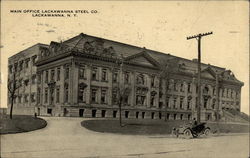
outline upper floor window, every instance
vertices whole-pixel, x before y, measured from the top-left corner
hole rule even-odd
[[[49,70],[45,71],[45,83],[48,83],[48,78],[49,72],[47,71]]]
[[[60,99],[60,86],[57,86],[56,89],[56,103],[59,103]]]
[[[177,91],[178,91],[178,89],[177,82],[172,83],[174,84],[174,90]]]
[[[23,68],[23,61],[20,61],[19,64],[19,70],[21,71]]]
[[[25,67],[28,68],[29,66],[29,61],[31,60],[27,59],[26,59],[25,63]]]
[[[101,92],[101,103],[106,104],[107,102],[107,90],[106,89],[102,89]]]
[[[124,81],[125,83],[129,83],[129,72],[125,72],[124,75]]]
[[[145,78],[143,74],[139,74],[136,79],[136,83],[139,84],[140,84],[144,85],[145,83]]]
[[[48,101],[48,88],[46,88],[45,91],[45,103],[49,102]]]
[[[92,89],[91,92],[91,102],[93,103],[97,103],[97,89]]]
[[[151,87],[155,87],[155,76],[152,76],[151,79]]]
[[[85,100],[85,88],[88,86],[84,83],[80,83],[79,86],[78,100],[80,103],[85,102],[86,98]]]
[[[69,77],[69,67],[66,67],[65,70],[65,79],[68,79]]]
[[[188,83],[188,92],[191,92],[192,91],[191,87],[191,83]]]
[[[180,98],[180,109],[183,109],[183,98]]]
[[[118,80],[118,72],[114,72],[113,75],[113,81],[115,84]]]
[[[32,93],[30,96],[31,101],[32,103],[36,101],[35,98],[35,93]]]
[[[84,79],[85,77],[85,68],[86,67],[83,66],[79,67],[79,77],[80,79]]]
[[[58,67],[57,70],[57,81],[61,80],[60,79],[60,67]]]
[[[182,82],[180,86],[180,91],[183,92],[184,92],[184,84]]]
[[[206,85],[203,90],[203,94],[208,94],[209,93],[209,89]]]
[[[102,81],[107,81],[107,69],[102,69]]]
[[[54,81],[55,75],[55,70],[53,68],[51,71],[51,75],[50,78],[51,76],[51,81]]]
[[[32,75],[32,84],[35,84],[36,76],[37,75]]]
[[[92,80],[98,80],[98,70],[95,66],[93,69],[92,67]]]

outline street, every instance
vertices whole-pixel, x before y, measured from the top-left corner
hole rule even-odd
[[[90,131],[80,126],[80,123],[86,118],[80,118],[46,117],[44,118],[49,124],[43,129],[26,133],[1,135],[1,157],[6,158],[94,158],[139,158],[153,158],[157,157],[162,158],[178,158],[182,157],[189,158],[245,158],[249,157],[249,134],[228,134],[220,136],[211,136],[206,138],[190,139],[172,138],[166,135],[141,136],[100,133]]]

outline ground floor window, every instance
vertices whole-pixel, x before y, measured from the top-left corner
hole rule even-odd
[[[142,112],[142,119],[146,118],[145,117],[145,112]]]
[[[47,114],[52,114],[52,109],[50,108],[47,109]]]
[[[167,120],[169,120],[170,114],[168,112],[167,116]]]
[[[159,119],[163,118],[162,117],[162,113],[160,111],[159,113]]]
[[[154,118],[155,113],[153,111],[151,114],[151,119],[155,119]]]
[[[91,102],[93,103],[97,103],[97,89],[92,89],[91,92]]]
[[[82,117],[83,117],[84,111],[84,109],[79,109],[79,116]]]
[[[139,116],[139,112],[136,112],[136,117],[138,120]]]
[[[104,116],[105,118],[106,111],[107,110],[102,110],[101,114],[103,118]]]
[[[117,115],[117,111],[113,111],[113,118],[116,118]]]
[[[180,117],[181,120],[183,120],[183,114],[181,114]]]
[[[174,120],[176,120],[177,114],[174,114]]]
[[[92,117],[96,117],[96,110],[92,110]]]
[[[192,115],[188,114],[188,120],[191,120],[191,116]]]
[[[125,118],[128,118],[129,116],[129,111],[125,111]]]

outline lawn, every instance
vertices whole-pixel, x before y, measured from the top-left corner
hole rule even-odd
[[[8,134],[26,132],[31,131],[39,129],[46,127],[47,123],[46,121],[40,118],[36,118],[32,116],[24,115],[13,115],[12,121],[9,117],[9,115],[2,115],[1,113],[0,118],[0,134]]]
[[[86,128],[93,131],[107,133],[131,134],[136,135],[146,135],[167,134],[171,134],[171,132],[173,127],[178,127],[186,123],[188,123],[187,121],[171,120],[165,122],[164,120],[153,120],[131,119],[124,119],[123,122],[123,127],[120,127],[118,119],[98,119],[94,120],[86,120],[81,122],[81,125]],[[220,130],[220,133],[248,133],[249,131],[249,125],[231,124],[220,123],[219,126]],[[214,133],[219,130],[217,130],[218,125],[214,123],[208,123],[208,125],[211,129],[211,132]]]

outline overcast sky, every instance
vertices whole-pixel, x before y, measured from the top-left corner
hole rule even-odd
[[[89,1],[63,2],[65,1],[31,2],[6,1],[1,3],[1,77],[2,81],[1,90],[1,106],[5,108],[7,99],[7,90],[6,86],[7,76],[7,61],[8,57],[16,53],[37,43],[43,43],[48,44],[52,41],[58,41],[67,39],[82,33],[143,47],[163,52],[190,59],[197,58],[197,40],[186,40],[187,36],[194,35],[198,33],[213,31],[213,35],[207,36],[202,39],[202,62],[211,64],[232,70],[236,77],[245,83],[242,89],[242,96],[241,110],[249,114],[249,43],[248,8],[249,3],[246,1],[204,1],[200,2],[196,1],[180,2],[176,1],[166,2],[162,1],[158,2],[152,2],[148,1],[140,2],[128,2],[122,1],[116,2],[112,1],[106,2]],[[9,13],[12,9],[31,10],[29,9],[52,10],[89,10],[87,11],[96,10],[99,13],[79,14],[75,17],[46,17],[33,17],[32,14],[24,13]]]

